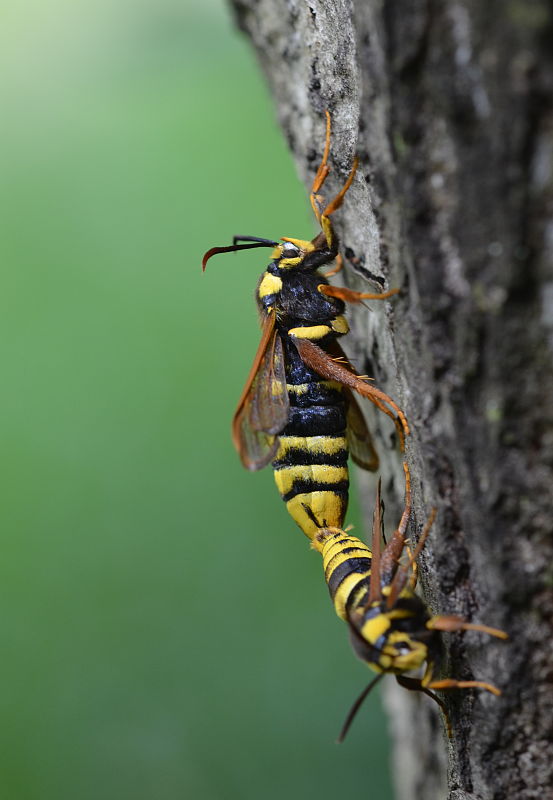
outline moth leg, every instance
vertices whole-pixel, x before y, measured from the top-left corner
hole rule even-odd
[[[318,194],[324,183],[330,171],[327,163],[330,149],[331,120],[330,114],[327,109],[325,112],[326,118],[326,133],[324,153],[313,182],[310,197],[310,201],[315,215],[318,222],[321,223],[321,211],[318,204],[321,199]]]
[[[321,227],[329,248],[336,250],[337,246],[336,238],[329,217],[335,211],[342,205],[344,196],[350,187],[356,172],[358,164],[358,158],[354,159],[353,165],[345,184],[335,197],[321,210],[319,203],[324,202],[319,193],[329,173],[328,159],[330,150],[331,122],[330,113],[326,109],[326,132],[324,153],[313,182],[310,196],[310,200],[315,216]]]
[[[416,588],[418,580],[418,566],[417,562],[413,558],[413,554],[411,548],[406,544],[406,549],[408,561],[411,565],[412,573],[408,581],[408,586],[411,591],[414,591]]]
[[[368,399],[394,421],[399,438],[401,450],[404,451],[405,445],[405,438],[410,432],[408,423],[404,413],[390,397],[383,392],[372,386],[349,369],[344,364],[340,363],[310,340],[306,339],[297,339],[293,337],[294,343],[303,361],[316,372],[323,377],[337,381],[350,388]]]
[[[426,624],[426,628],[448,632],[454,632],[470,630],[481,632],[502,639],[509,639],[508,634],[499,629],[484,625],[475,623],[471,623],[460,617],[453,615],[439,615],[431,618]]]
[[[339,253],[336,257],[335,262],[336,262],[335,267],[323,274],[325,278],[331,277],[339,273],[343,268],[343,258]]]
[[[321,284],[317,287],[318,291],[326,296],[343,300],[345,302],[358,303],[365,299],[378,300],[384,300],[399,293],[400,289],[396,288],[390,290],[386,292],[378,293],[370,293],[358,292],[345,287],[330,286],[325,284]],[[336,273],[331,271],[324,276],[326,277]]]
[[[486,682],[471,680],[473,681],[460,681],[453,679],[442,679],[444,680],[433,681],[428,684],[428,688],[444,690],[475,688],[479,688],[487,691],[497,696],[501,696],[501,691],[493,685]]]
[[[320,215],[320,223],[327,242],[328,247],[332,250],[337,250],[337,241],[330,219],[330,215],[340,208],[343,202],[344,197],[352,183],[358,167],[358,159],[356,155],[354,159],[353,165],[345,184],[335,197],[330,201]]]
[[[480,688],[497,696],[501,695],[501,691],[493,685],[483,681],[471,680],[462,681],[450,678],[435,680],[432,679],[433,666],[430,662],[427,666],[425,673],[421,681],[421,689],[428,689],[450,690],[459,689]]]

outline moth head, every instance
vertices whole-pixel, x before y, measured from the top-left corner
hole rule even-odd
[[[357,655],[370,666],[379,671],[400,674],[420,667],[429,658],[428,641],[432,636],[425,627],[423,620],[411,614],[409,609],[398,608],[387,610],[384,603],[380,602],[367,609],[360,609],[350,614],[348,619],[352,644]]]
[[[312,242],[304,240],[283,237],[280,243],[273,249],[272,256],[279,269],[293,269],[302,266],[307,255],[315,251],[315,247]]]

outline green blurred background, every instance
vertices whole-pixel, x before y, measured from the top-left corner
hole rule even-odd
[[[228,243],[233,233],[308,237],[314,229],[307,201],[277,127],[268,94],[248,45],[233,28],[224,0],[34,0],[3,3],[0,18],[2,312],[2,480],[4,500],[0,570],[2,631],[1,794],[11,800],[231,798],[344,797],[358,791],[379,798],[390,798],[385,722],[376,695],[362,712],[344,746],[333,743],[348,707],[371,675],[350,651],[345,627],[334,615],[316,555],[286,515],[269,470],[250,475],[242,469],[230,443],[229,422],[260,336],[252,296],[257,277],[267,261],[264,251],[216,258],[202,276],[199,259],[206,248]]]

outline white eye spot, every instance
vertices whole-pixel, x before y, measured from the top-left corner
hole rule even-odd
[[[298,257],[300,253],[299,249],[295,245],[288,244],[284,246],[282,253],[282,257],[287,259],[292,258]]]

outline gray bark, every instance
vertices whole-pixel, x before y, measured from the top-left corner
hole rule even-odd
[[[553,63],[553,13],[548,1],[448,0],[232,0],[239,26],[251,37],[275,100],[278,116],[303,179],[309,187],[323,147],[325,109],[331,110],[333,125],[330,190],[341,186],[357,152],[361,169],[335,222],[348,258],[343,281],[354,288],[367,290],[370,277],[404,290],[394,302],[355,310],[350,348],[360,371],[367,373],[404,408],[412,428],[406,452],[414,478],[415,516],[420,527],[433,504],[439,508],[438,520],[421,559],[421,585],[431,609],[506,628],[512,638],[504,644],[475,633],[448,637],[444,673],[461,679],[475,677],[495,683],[504,691],[500,699],[483,693],[455,692],[446,697],[455,735],[448,744],[432,702],[389,684],[388,698],[397,750],[395,774],[400,798],[543,798],[553,796],[552,594],[553,422]],[[401,464],[386,420],[375,417],[388,509],[402,501]],[[372,510],[373,493],[366,489],[367,512]]]

